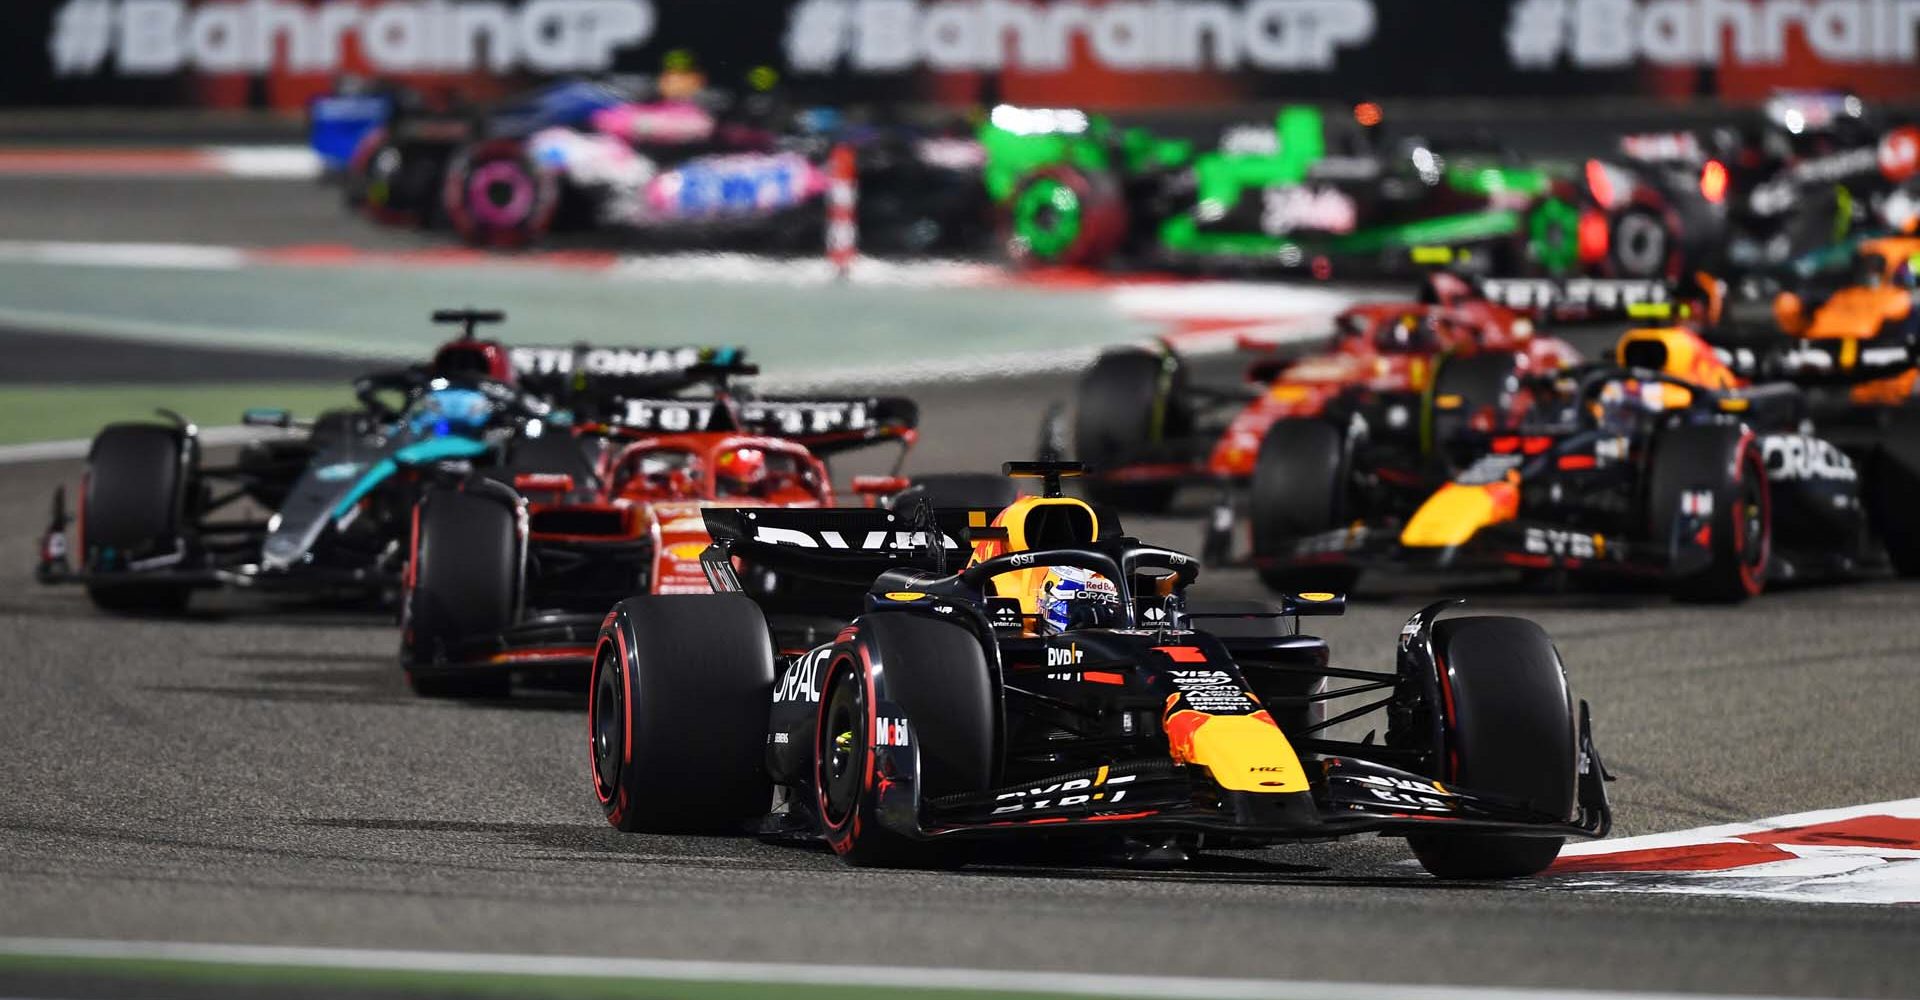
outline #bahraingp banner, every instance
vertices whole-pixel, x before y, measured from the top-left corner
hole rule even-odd
[[[141,104],[298,107],[342,73],[384,76],[486,96],[530,79],[580,73],[650,73],[670,49],[689,52],[722,87],[757,67],[773,67],[796,94],[821,101],[1007,101],[1111,107],[1173,106],[1306,97],[1645,95],[1755,100],[1777,86],[1844,86],[1878,99],[1920,97],[1920,0],[25,0],[11,0],[0,96],[12,105]]]

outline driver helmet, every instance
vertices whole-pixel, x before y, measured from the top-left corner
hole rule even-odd
[[[1076,626],[1094,625],[1118,621],[1120,609],[1119,593],[1112,581],[1094,571],[1072,566],[1050,567],[1039,585],[1036,600],[1042,632],[1050,634],[1064,632]]]
[[[759,448],[743,447],[726,452],[719,457],[715,464],[716,482],[722,495],[735,495],[754,492],[767,479],[767,462],[765,452]]]
[[[507,352],[499,342],[461,338],[446,342],[435,353],[431,366],[431,374],[435,376],[472,375],[511,385],[515,383],[514,372]]]
[[[471,389],[450,388],[433,391],[421,398],[408,415],[409,428],[416,435],[444,436],[449,435],[477,437],[485,430],[494,412],[493,404],[485,394]]]

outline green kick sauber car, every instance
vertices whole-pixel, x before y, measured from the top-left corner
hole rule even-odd
[[[1558,275],[1604,270],[1611,219],[1595,205],[1572,171],[1519,163],[1495,150],[1451,151],[1406,139],[1389,154],[1332,155],[1321,110],[1299,105],[1280,108],[1272,125],[1231,127],[1213,150],[1073,110],[998,107],[979,130],[986,151],[985,186],[1002,213],[1008,255],[1020,264],[1100,267],[1122,256],[1145,262],[1202,266],[1235,264],[1316,274],[1393,273],[1413,264],[1443,264],[1469,271]]]

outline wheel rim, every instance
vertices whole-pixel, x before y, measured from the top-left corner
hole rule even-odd
[[[617,791],[625,749],[625,717],[624,692],[617,655],[605,650],[597,662],[591,712],[591,737],[594,773],[601,801],[611,801]]]
[[[1643,213],[1633,212],[1622,217],[1617,224],[1612,239],[1617,270],[1624,276],[1638,278],[1652,278],[1661,276],[1666,272],[1668,259],[1667,234],[1657,220]]]
[[[506,228],[519,225],[531,215],[536,196],[534,181],[518,164],[507,160],[496,160],[478,165],[471,174],[468,185],[469,202],[475,220],[485,225]]]
[[[1572,204],[1556,198],[1545,201],[1534,210],[1529,221],[1529,237],[1533,253],[1537,261],[1549,272],[1559,274],[1572,271],[1578,264],[1577,237],[1579,214]]]
[[[841,670],[834,675],[834,683],[819,735],[818,758],[825,819],[832,826],[842,826],[850,819],[859,796],[865,753],[865,712],[863,687],[849,671]]]
[[[1029,185],[1016,200],[1013,213],[1014,235],[1032,256],[1042,259],[1056,259],[1066,251],[1079,236],[1084,222],[1084,205],[1078,194],[1068,185],[1054,178],[1042,178]]]

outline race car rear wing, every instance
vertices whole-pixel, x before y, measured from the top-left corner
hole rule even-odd
[[[1589,278],[1482,278],[1477,284],[1480,294],[1493,304],[1554,319],[1598,319],[1633,316],[1648,307],[1670,304],[1674,301],[1673,291],[1666,282],[1656,280]]]
[[[758,370],[746,362],[744,348],[723,346],[668,346],[600,347],[578,344],[567,346],[515,346],[508,352],[516,377],[524,389],[573,407],[585,404],[603,408],[624,398],[672,395],[693,386],[734,376],[755,374]]]
[[[910,445],[916,437],[918,410],[916,402],[903,397],[816,397],[736,399],[722,396],[704,399],[668,398],[623,398],[605,417],[606,425],[626,431],[645,433],[735,432],[788,439],[800,443],[821,458],[886,441]]]
[[[751,565],[798,578],[866,586],[887,570],[905,568],[934,573],[955,571],[964,566],[971,552],[971,523],[986,524],[996,512],[961,508],[937,509],[931,512],[939,536],[937,553],[931,531],[907,515],[877,508],[792,509],[786,508],[706,508],[702,513],[709,535],[725,557],[702,561],[715,592],[740,590],[729,559],[736,556]]]

